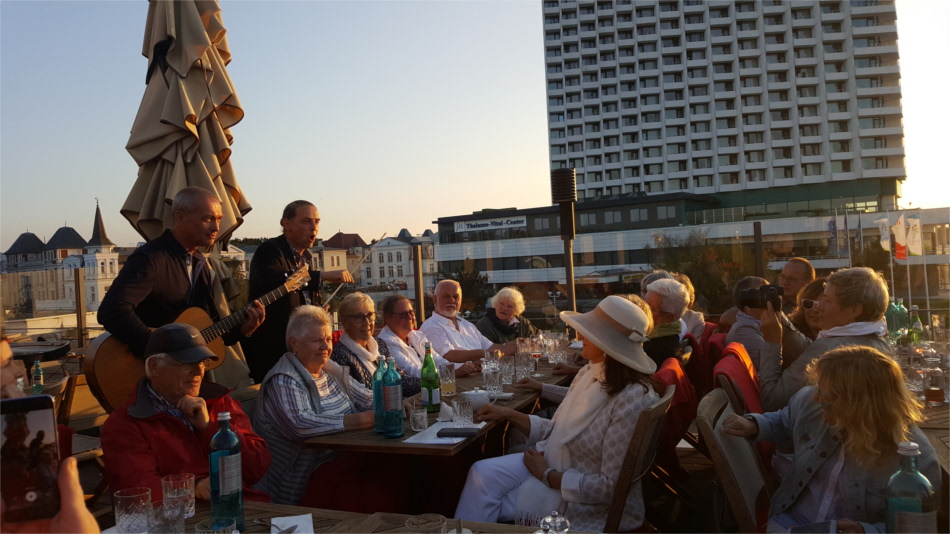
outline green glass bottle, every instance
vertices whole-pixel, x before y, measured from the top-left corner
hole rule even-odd
[[[886,488],[887,508],[886,533],[910,533],[937,532],[936,505],[933,488],[929,480],[918,471],[917,460],[920,454],[918,445],[913,442],[901,442],[898,451],[901,461],[901,468],[890,478]]]
[[[437,369],[432,356],[432,349],[430,343],[426,341],[424,361],[421,372],[421,394],[423,405],[425,405],[428,413],[439,413],[441,404],[440,393],[440,381]]]

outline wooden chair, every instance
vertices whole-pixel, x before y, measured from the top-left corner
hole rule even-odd
[[[646,474],[650,472],[666,413],[672,401],[676,386],[669,386],[662,398],[640,414],[626,453],[615,487],[603,532],[617,532],[619,527],[628,494],[632,485]]]
[[[699,429],[709,449],[718,476],[722,483],[726,497],[741,532],[764,532],[771,492],[756,463],[758,456],[754,444],[746,439],[724,434],[722,424],[728,415],[734,413],[726,393],[721,389],[715,389],[704,397],[699,404],[697,419]]]
[[[95,400],[89,390],[85,375],[72,375],[67,379],[65,390],[57,411],[57,422],[62,425],[69,426],[80,430],[84,430],[101,426],[108,414],[97,415],[96,412],[103,412],[102,408]],[[92,462],[99,472],[102,478],[91,494],[85,494],[87,506],[92,506],[103,495],[107,492],[108,486],[104,471],[103,453],[99,438],[76,433],[72,437],[72,456],[76,458],[78,463],[87,462]]]

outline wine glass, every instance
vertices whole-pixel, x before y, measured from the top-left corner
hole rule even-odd
[[[535,338],[531,340],[530,349],[530,355],[534,361],[534,372],[531,376],[535,378],[541,378],[545,376],[539,372],[539,363],[540,359],[543,354],[543,347],[540,340]]]

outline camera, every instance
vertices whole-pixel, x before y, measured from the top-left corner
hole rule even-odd
[[[756,309],[767,309],[767,302],[771,302],[774,311],[780,311],[782,307],[782,298],[784,295],[784,291],[782,287],[777,285],[770,284],[768,285],[763,285],[758,288],[741,290],[739,302],[741,306]]]

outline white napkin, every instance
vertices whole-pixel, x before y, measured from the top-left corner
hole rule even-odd
[[[579,341],[572,342],[569,346],[570,349],[583,349],[583,341]]]
[[[452,407],[444,402],[442,401],[439,414],[436,421],[443,422],[451,422],[453,419],[453,411]]]
[[[274,517],[270,521],[272,525],[271,530],[271,534],[275,534],[281,530],[284,530],[296,524],[297,528],[294,534],[314,534],[312,514],[308,513],[302,515],[286,517]]]

